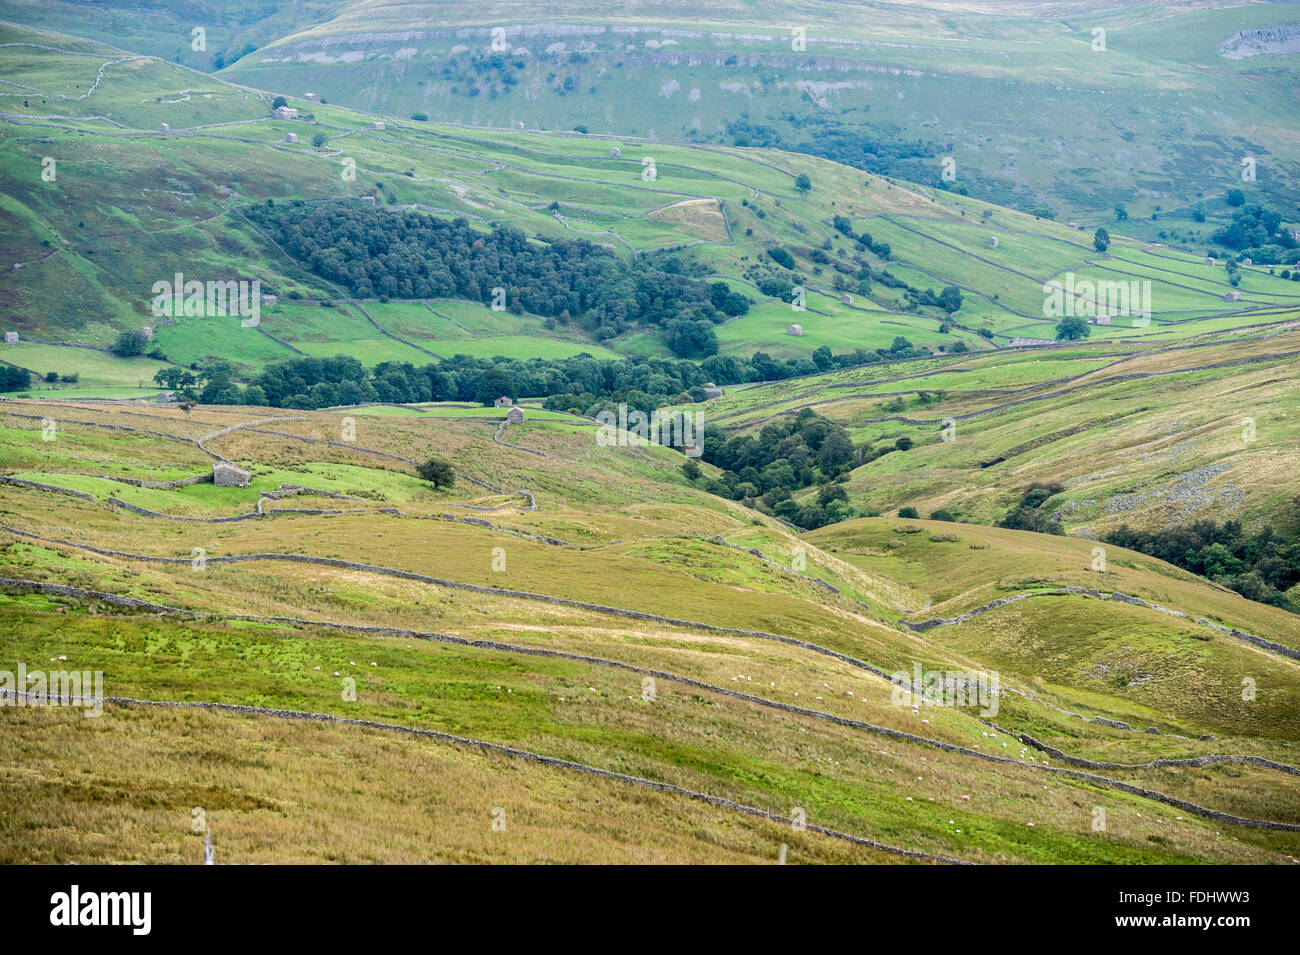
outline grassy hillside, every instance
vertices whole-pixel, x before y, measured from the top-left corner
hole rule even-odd
[[[891,520],[852,522],[800,540],[777,522],[687,486],[666,449],[601,447],[590,424],[532,419],[495,444],[491,421],[357,416],[355,440],[344,440],[344,415],[243,409],[153,410],[92,404],[5,401],[0,431],[9,482],[0,486],[0,609],[13,659],[102,670],[108,697],[212,705],[197,709],[109,702],[102,715],[3,707],[5,760],[24,768],[1,789],[0,859],[30,859],[19,834],[72,811],[86,835],[43,840],[40,861],[184,861],[199,854],[189,812],[203,807],[220,861],[765,861],[787,844],[788,861],[908,861],[891,846],[969,862],[1274,862],[1297,852],[1296,833],[1204,817],[1204,810],[1295,825],[1294,751],[1295,661],[1191,620],[1194,616],[1300,647],[1296,618],[1225,594],[1166,565],[1116,550],[1107,576],[1088,573],[1085,542],[1044,539],[1051,563],[1025,550],[1029,535],[960,527],[958,542],[928,543],[941,525]],[[993,715],[974,707],[898,705],[883,674],[917,665],[948,670],[1000,669],[1004,692]],[[1124,592],[1189,614],[1181,620],[1130,604],[1048,594],[950,626],[917,633],[898,621],[954,615],[994,595],[1053,589],[1071,583]],[[174,479],[206,470],[216,452],[252,470],[252,487],[143,488],[111,478]],[[414,479],[407,462],[435,452],[465,476],[448,492]],[[1259,681],[1258,703],[1237,702],[1242,674]],[[1089,722],[1094,716],[1160,730],[1154,735]],[[60,766],[93,761],[94,773],[68,778]],[[1041,626],[1050,621],[1088,619],[1067,634]],[[1220,753],[1255,762],[1177,762]],[[395,840],[389,827],[402,818],[420,819]],[[58,422],[54,441],[40,440],[45,417]],[[268,497],[286,484],[307,488],[293,497]],[[1170,692],[1191,678],[1198,694]]]
[[[0,330],[20,337],[0,346],[5,385],[0,430],[0,762],[0,863],[188,862],[202,857],[191,813],[202,811],[220,862],[1281,863],[1300,857],[1300,621],[1299,447],[1300,283],[1278,267],[1205,261],[1205,237],[1231,214],[1226,187],[1293,213],[1300,168],[1290,113],[1296,59],[1256,29],[1288,24],[1286,4],[879,2],[666,1],[605,5],[314,0],[293,4],[0,2]],[[698,413],[706,430],[698,460],[638,437],[611,445],[591,414],[622,402]],[[154,285],[176,278],[260,282],[261,317],[154,315]],[[102,672],[102,715],[30,705],[4,667]],[[1120,527],[1160,533],[1204,520],[1239,522],[1260,552],[1185,570],[1199,543],[1159,551]],[[1139,295],[1081,340],[1057,342],[1050,282]],[[207,405],[146,400],[186,367],[208,377]],[[675,348],[691,361],[487,365],[487,359],[673,359]],[[717,336],[713,365],[682,346],[682,325]],[[449,464],[456,482],[438,488],[416,470],[432,456]],[[219,461],[248,470],[247,487],[212,482]],[[144,355],[121,357],[121,333],[145,328]],[[903,690],[915,673],[946,696],[937,703]],[[521,400],[523,424],[489,403],[503,392]],[[1258,181],[1238,179],[1243,154],[1259,158]],[[280,95],[300,118],[273,116]]]
[[[245,374],[299,352],[322,355],[350,349],[365,361],[420,360],[458,352],[477,355],[668,354],[657,334],[627,333],[598,343],[580,331],[531,316],[502,316],[461,301],[349,303],[330,313],[312,306],[345,294],[286,255],[244,219],[240,211],[260,202],[370,196],[379,204],[464,216],[484,229],[506,223],[542,240],[581,236],[629,259],[662,262],[670,249],[693,272],[724,279],[751,299],[750,312],[716,329],[722,354],[805,355],[824,345],[836,351],[886,347],[899,335],[932,350],[1005,344],[1017,338],[1050,338],[1055,319],[1044,314],[1043,282],[1069,274],[1092,281],[1150,281],[1151,324],[1119,317],[1098,335],[1143,338],[1252,324],[1278,306],[1300,304],[1300,288],[1260,267],[1243,268],[1234,302],[1226,271],[1189,255],[1116,235],[1107,255],[1094,252],[1089,233],[947,193],[889,180],[817,158],[775,151],[560,134],[475,130],[405,120],[373,130],[366,115],[290,97],[306,118],[288,122],[269,117],[270,96],[162,61],[14,27],[2,27],[6,69],[34,92],[8,98],[0,146],[7,242],[0,282],[9,327],[28,338],[106,347],[121,330],[151,323],[152,283],[175,276],[257,279],[280,303],[268,306],[261,329],[219,320],[159,328],[155,347],[174,362],[227,357]],[[106,387],[132,375],[99,374],[91,354],[69,351],[63,365]],[[772,277],[807,288],[806,311],[758,291]],[[916,296],[952,285],[962,290],[962,306],[952,315]],[[854,235],[871,234],[872,250],[833,227],[838,215]],[[777,264],[767,252],[778,247],[793,254],[793,269]],[[793,321],[805,327],[800,339],[784,333]],[[813,184],[805,195],[794,187],[801,174]],[[645,160],[653,160],[656,177],[644,178]],[[49,158],[55,179],[41,178]],[[869,289],[857,276],[872,270]]]
[[[956,4],[940,0],[831,5],[747,0],[705,5],[689,0],[590,5],[570,2],[390,3],[383,0],[297,4],[273,16],[271,4],[246,4],[234,29],[215,3],[189,2],[184,8],[118,0],[88,18],[81,4],[11,0],[0,7],[5,19],[114,42],[128,21],[137,50],[289,96],[313,90],[331,102],[404,119],[416,113],[469,125],[568,130],[665,140],[780,146],[842,159],[874,172],[938,185],[945,156],[956,161],[954,188],[1027,211],[1045,205],[1093,224],[1110,220],[1115,204],[1125,203],[1147,239],[1171,229],[1193,244],[1213,230],[1192,220],[1193,206],[1220,214],[1223,189],[1240,185],[1240,159],[1253,155],[1264,170],[1249,189],[1293,209],[1300,178],[1294,124],[1275,108],[1295,87],[1297,54],[1272,47],[1260,31],[1296,23],[1289,4],[1169,2],[1119,5],[1098,0],[1042,3]],[[206,48],[193,49],[193,25],[210,24]]]
[[[1268,314],[1269,323],[1231,333],[1216,332],[1181,341],[1168,336],[1145,343],[1093,342],[904,362],[733,389],[701,406],[707,420],[731,434],[758,433],[765,424],[808,408],[847,426],[859,448],[880,447],[906,437],[915,443],[909,451],[889,453],[853,470],[845,487],[859,510],[889,513],[910,505],[923,515],[944,508],[963,521],[988,524],[1002,517],[1031,483],[1059,481],[1065,488],[1047,505],[1066,533],[1094,537],[1125,523],[1156,529],[1198,519],[1235,519],[1293,534],[1297,445],[1294,366],[1300,346],[1294,309]]]

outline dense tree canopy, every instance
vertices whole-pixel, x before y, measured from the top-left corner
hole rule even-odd
[[[582,239],[542,241],[530,239],[519,229],[498,227],[482,232],[464,219],[444,219],[420,211],[377,208],[358,202],[300,203],[255,206],[247,215],[304,266],[361,298],[464,298],[490,305],[501,288],[506,310],[531,313],[573,323],[601,338],[648,326],[666,326],[675,320],[707,325],[748,311],[749,301],[722,282],[709,283],[682,273],[677,262],[659,268],[640,260],[632,266],[600,247]],[[700,330],[691,332],[688,353],[709,353],[702,343],[709,337]]]
[[[1245,532],[1240,522],[1203,520],[1179,526],[1151,531],[1131,529],[1126,524],[1102,538],[1107,542],[1154,556],[1231,588],[1244,597],[1294,611],[1299,609],[1285,592],[1300,582],[1300,543],[1281,534],[1269,525],[1252,534]],[[1300,497],[1291,502],[1292,515],[1300,514]]]

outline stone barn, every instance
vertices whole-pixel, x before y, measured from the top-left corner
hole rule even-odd
[[[1227,302],[1235,302],[1241,300],[1241,293],[1235,289],[1228,292],[1224,295],[1224,300]]]
[[[525,415],[523,409],[518,406],[512,406],[507,413],[506,420],[508,424],[516,425],[524,423]]]
[[[510,407],[513,405],[513,401],[510,397],[502,396],[494,400],[494,406],[499,408],[502,407]]]
[[[987,242],[988,248],[999,248],[999,238],[996,236],[989,236]]]
[[[227,461],[219,461],[213,464],[213,481],[216,486],[245,487],[249,485],[251,478],[250,472],[246,471]]]
[[[786,331],[787,336],[802,337],[804,334],[804,330],[800,324],[791,324]]]
[[[706,397],[710,399],[722,397],[724,393],[723,389],[712,382],[704,384],[702,389]]]
[[[19,334],[15,331],[6,331],[4,334],[4,340],[5,344],[17,344],[19,341]]]
[[[278,119],[287,120],[296,120],[300,116],[296,108],[285,106],[281,106],[273,110],[273,116]]]

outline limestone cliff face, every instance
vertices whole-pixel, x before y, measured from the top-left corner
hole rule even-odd
[[[1268,53],[1287,53],[1300,52],[1300,22],[1239,31],[1222,44],[1217,51],[1222,55],[1235,60]]]

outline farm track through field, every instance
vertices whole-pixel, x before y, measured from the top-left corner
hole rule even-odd
[[[659,669],[647,668],[615,660],[540,647],[531,647],[484,640],[471,640],[455,635],[398,628],[339,623],[334,621],[246,614],[219,614],[171,607],[114,594],[37,581],[0,577],[0,587],[81,599],[97,600],[145,612],[197,619],[258,622],[322,628],[369,635],[423,640],[473,649],[571,661],[648,676],[755,705],[854,729],[889,739],[997,764],[1053,774],[1151,799],[1206,817],[1247,826],[1300,831],[1300,825],[1234,816],[1161,793],[1095,774],[1014,759],[895,729],[745,693]],[[1300,769],[1253,755],[1223,754],[1155,760],[1144,763],[1102,763],[1064,753],[1025,735],[994,727],[999,731],[1064,762],[1095,769],[1130,770],[1207,766],[1226,763],[1246,764],[1291,775],[1300,775]]]

